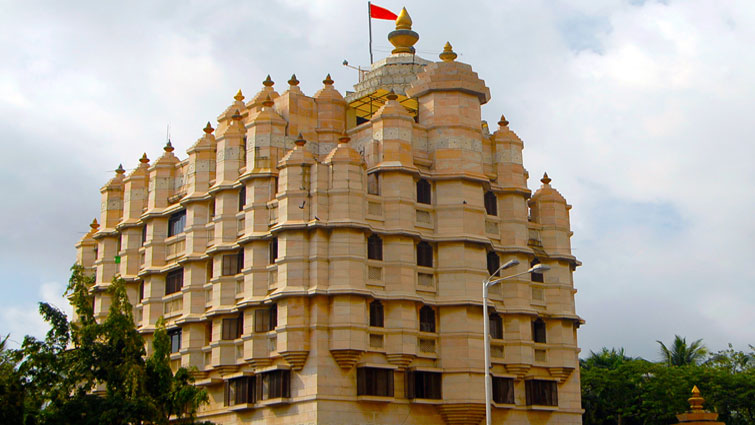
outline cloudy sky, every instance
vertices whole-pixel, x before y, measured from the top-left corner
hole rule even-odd
[[[656,340],[670,341],[675,334],[703,340],[714,351],[731,342],[738,350],[755,343],[755,199],[753,161],[755,157],[755,3],[748,1],[630,1],[610,0],[536,1],[496,0],[475,2],[381,0],[376,3],[397,12],[406,4],[420,37],[418,55],[435,61],[445,41],[450,41],[463,62],[470,63],[491,89],[492,99],[483,109],[483,118],[494,124],[502,112],[525,143],[524,161],[535,189],[544,170],[572,205],[573,249],[584,265],[575,273],[577,312],[588,321],[579,334],[583,355],[604,346],[625,347],[629,355],[658,359]],[[229,103],[239,87],[249,96],[259,90],[267,73],[281,86],[295,72],[305,93],[313,94],[329,72],[342,93],[357,81],[357,73],[340,65],[345,58],[354,65],[368,65],[366,1],[147,1],[109,2],[0,0],[0,278],[0,332],[19,342],[24,334],[42,335],[46,330],[35,309],[40,299],[65,307],[61,298],[75,254],[73,246],[99,211],[99,189],[120,162],[130,170],[144,151],[153,159],[161,152],[168,123],[174,145],[182,154]],[[390,21],[373,21],[375,59],[388,55]]]

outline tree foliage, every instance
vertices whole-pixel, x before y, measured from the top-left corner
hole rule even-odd
[[[707,353],[707,349],[703,344],[701,338],[687,345],[686,339],[676,335],[670,348],[666,346],[663,342],[657,341],[661,346],[660,351],[668,366],[675,366],[696,365],[701,363],[704,359]]]
[[[76,313],[76,320],[72,322],[60,310],[41,302],[38,310],[51,327],[44,340],[26,336],[20,350],[11,350],[5,346],[5,339],[0,347],[0,423],[14,423],[27,425],[87,424],[140,425],[167,425],[170,419],[182,425],[195,424],[196,410],[209,399],[206,390],[193,386],[193,378],[187,369],[181,368],[174,374],[170,367],[169,344],[165,326],[161,324],[154,333],[152,355],[146,357],[144,340],[135,327],[131,305],[126,294],[125,281],[116,278],[108,288],[111,304],[107,316],[99,320],[95,319],[91,289],[94,281],[81,267],[75,266],[66,292]]]

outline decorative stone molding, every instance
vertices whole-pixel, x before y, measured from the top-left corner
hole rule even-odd
[[[575,368],[567,367],[548,367],[548,370],[551,376],[559,379],[559,383],[563,383],[571,374]]]
[[[309,352],[308,350],[303,350],[299,351],[286,351],[280,353],[283,358],[290,364],[293,370],[298,371],[302,369],[305,363],[308,356]]]
[[[399,353],[395,353],[391,354],[387,354],[386,357],[389,363],[396,365],[401,370],[406,369],[416,356],[415,355]]]
[[[517,379],[523,379],[528,370],[531,368],[531,365],[518,363],[519,364],[506,364],[505,367],[507,373],[513,374],[517,376]]]
[[[347,370],[351,369],[357,362],[363,353],[363,350],[341,349],[333,349],[335,350],[330,350],[331,354],[335,360],[342,369]]]
[[[446,424],[452,425],[478,425],[483,419],[485,415],[485,405],[482,403],[448,403],[438,406],[438,408]]]

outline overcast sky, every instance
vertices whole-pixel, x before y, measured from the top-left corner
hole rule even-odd
[[[578,332],[584,355],[604,347],[625,347],[629,355],[658,359],[658,340],[670,341],[675,334],[704,341],[711,350],[723,349],[729,341],[739,350],[755,343],[755,201],[753,161],[755,157],[755,4],[751,1],[621,1],[617,0],[529,1],[500,0],[475,2],[411,1],[406,4],[420,37],[417,54],[434,61],[446,40],[452,43],[460,61],[471,64],[490,89],[493,98],[482,110],[492,129],[502,112],[525,143],[524,159],[533,191],[545,170],[572,206],[573,252],[584,264],[575,274],[577,312],[588,322]],[[353,65],[369,65],[366,1],[151,1],[105,2],[0,0],[0,286],[0,331],[20,343],[24,334],[43,335],[46,329],[35,309],[41,299],[63,307],[62,294],[76,253],[73,246],[99,214],[99,190],[120,162],[131,170],[143,152],[154,159],[161,153],[168,123],[173,143],[182,158],[208,120],[214,122],[240,87],[248,97],[257,92],[268,73],[282,92],[290,75],[295,72],[305,93],[312,95],[329,72],[342,94],[356,82],[357,73],[340,65],[345,58]],[[375,60],[388,55],[391,21],[373,21]],[[394,0],[376,2],[398,13],[404,3]]]

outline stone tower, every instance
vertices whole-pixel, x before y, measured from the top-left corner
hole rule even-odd
[[[196,384],[207,388],[212,402],[201,410],[200,418],[223,424],[249,423],[282,424],[479,424],[484,418],[483,320],[490,320],[494,424],[581,424],[577,331],[582,320],[575,314],[572,274],[579,263],[570,251],[569,205],[545,175],[537,192],[531,194],[522,160],[523,143],[503,116],[492,135],[481,118],[481,108],[490,98],[490,91],[470,65],[459,62],[449,43],[435,62],[417,57],[413,47],[419,37],[403,9],[389,38],[395,48],[390,56],[377,62],[344,98],[328,75],[314,96],[304,94],[295,75],[278,93],[270,76],[248,103],[240,90],[217,120],[216,130],[208,123],[183,160],[174,155],[170,143],[153,163],[144,155],[130,174],[121,169],[102,189],[102,215],[78,245],[78,262],[96,274],[96,312],[101,318],[109,307],[105,289],[117,274],[127,281],[138,328],[148,341],[160,316],[166,321],[173,348],[172,366],[196,367]],[[482,318],[481,282],[502,263],[516,258],[520,263],[511,273],[526,272],[532,264],[548,264],[550,272],[526,274],[490,289],[490,317]]]

